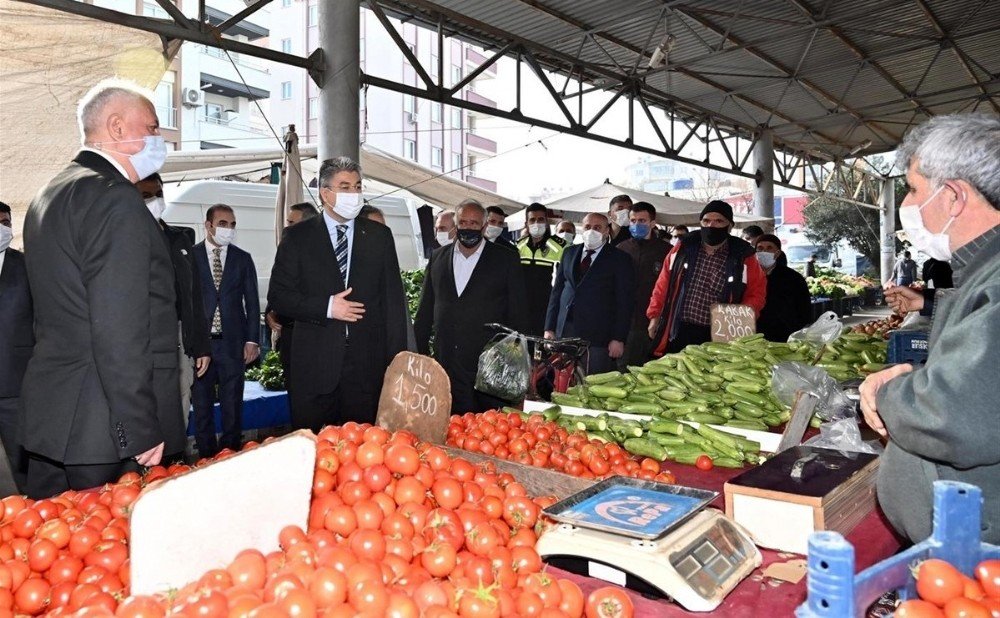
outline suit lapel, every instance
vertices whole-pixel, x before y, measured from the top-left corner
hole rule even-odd
[[[564,277],[568,284],[575,289],[577,284],[576,277],[577,270],[579,266],[580,258],[582,250],[582,245],[575,245],[569,248],[569,258],[568,271]]]
[[[444,282],[447,287],[449,294],[453,294],[456,298],[458,297],[454,270],[454,253],[455,247],[453,241],[442,254],[442,257],[445,258],[445,262],[443,266],[445,274]]]
[[[2,297],[6,290],[13,285],[13,267],[11,263],[13,260],[13,254],[9,249],[5,251],[4,261],[2,265],[0,265],[0,297]]]
[[[476,264],[474,267],[466,286],[463,291],[462,296],[469,292],[470,288],[476,285],[477,275],[483,268],[488,270],[488,266],[483,265],[484,261],[488,260],[489,248],[487,245],[491,243],[485,241],[487,244],[483,246],[482,251]],[[452,260],[452,266],[454,263]]]
[[[238,267],[237,260],[239,259],[233,246],[229,246],[226,251],[226,257],[225,262],[223,265],[223,271],[219,287],[220,291],[225,287],[229,287],[235,276],[235,271]]]
[[[356,218],[354,224],[353,238],[351,244],[349,260],[350,267],[347,279],[357,281],[359,276],[364,278],[367,266],[369,243],[366,242],[367,231],[366,227],[360,218]]]
[[[347,288],[342,280],[336,257],[335,248],[325,218],[325,213],[298,225],[312,225],[316,240],[317,257],[324,262],[323,270],[330,274],[330,292],[337,293]],[[337,282],[341,283],[341,288],[337,289]]]

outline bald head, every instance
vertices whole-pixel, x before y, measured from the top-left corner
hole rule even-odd
[[[603,233],[607,233],[609,226],[609,220],[606,215],[599,213],[588,213],[583,220],[583,226],[585,230],[594,229],[602,232]]]
[[[78,120],[83,143],[87,146],[101,150],[117,161],[124,169],[133,183],[156,171],[165,159],[166,151],[161,137],[150,142],[155,148],[153,156],[145,156],[142,161],[134,161],[129,158],[146,148],[146,138],[152,136],[159,137],[159,123],[150,96],[136,85],[119,80],[111,80],[99,83],[81,99],[78,109]]]
[[[116,116],[128,115],[136,110],[154,110],[151,100],[151,94],[145,91],[135,84],[120,80],[107,80],[101,82],[85,94],[78,104],[78,121],[82,142],[87,143],[98,141],[109,131],[108,122]]]

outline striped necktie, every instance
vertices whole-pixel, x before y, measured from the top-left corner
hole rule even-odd
[[[213,255],[212,266],[212,272],[214,284],[217,292],[220,288],[223,272],[223,268],[221,260],[221,247],[212,248]],[[212,319],[211,334],[221,334],[222,328],[221,318],[219,305],[217,300],[215,312]]]
[[[335,251],[340,271],[345,287],[347,287],[348,275],[348,253],[347,224],[337,225],[338,237]]]

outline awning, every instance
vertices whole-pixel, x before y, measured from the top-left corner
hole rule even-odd
[[[235,81],[202,72],[200,76],[203,91],[229,97],[246,97],[252,100],[263,99],[268,99],[270,95],[269,91]]]
[[[361,150],[361,164],[365,178],[377,180],[404,189],[434,205],[450,210],[464,199],[474,198],[485,206],[498,205],[510,214],[522,209],[526,205],[458,179],[444,175],[363,143]],[[279,146],[274,148],[232,149],[204,151],[178,151],[169,153],[161,175],[165,181],[195,180],[228,176],[241,176],[252,180],[269,175],[271,163],[282,161],[284,152]],[[309,144],[300,147],[303,177],[308,182],[318,174],[317,145]]]

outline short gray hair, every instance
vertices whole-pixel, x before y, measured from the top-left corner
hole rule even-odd
[[[436,219],[446,218],[450,218],[453,226],[455,223],[455,211],[441,211],[436,217]]]
[[[119,79],[107,79],[100,82],[89,90],[79,101],[77,111],[77,118],[82,142],[86,143],[87,137],[93,134],[98,128],[108,104],[119,99],[127,99],[133,101],[142,101],[152,106],[152,93],[133,82]]]
[[[363,176],[361,167],[359,163],[347,156],[338,156],[322,162],[319,173],[319,182],[321,187],[328,187],[328,183],[337,173],[346,171],[349,172],[357,172],[359,176]]]
[[[996,209],[1000,210],[1000,118],[981,114],[954,114],[935,117],[915,128],[907,134],[897,152],[897,166],[907,172],[911,163],[916,163],[916,171],[928,179],[935,188],[947,180],[964,180],[970,184]]]
[[[486,210],[479,201],[470,198],[462,201],[455,210],[456,214],[464,209],[468,208],[474,210],[484,221],[486,218]]]

